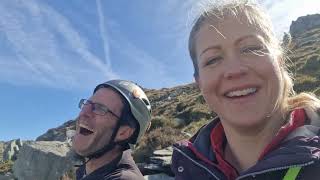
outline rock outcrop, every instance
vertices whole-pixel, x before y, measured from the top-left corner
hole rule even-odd
[[[0,162],[4,161],[3,160],[3,155],[5,147],[5,143],[0,141]]]
[[[25,143],[21,149],[19,153],[18,158],[15,162],[13,168],[13,172],[14,176],[20,180],[33,180],[37,179],[42,180],[56,180],[62,177],[67,171],[72,170],[74,164],[77,163],[74,154],[70,151],[70,147],[68,143],[53,141],[49,142],[45,141],[38,141],[34,142]]]
[[[308,31],[316,28],[320,28],[320,14],[312,14],[314,15],[310,15],[299,17],[296,21],[292,21],[292,23],[290,27],[290,33],[292,37],[298,37],[298,36],[306,31]]]
[[[9,174],[4,175],[0,175],[0,180],[15,180],[15,179],[13,175],[8,173]]]
[[[36,141],[57,141],[64,142],[68,140],[67,134],[68,130],[76,129],[75,128],[75,121],[73,120],[69,120],[62,125],[56,128],[49,129],[46,133],[36,138]]]
[[[170,168],[171,162],[171,156],[173,151],[172,147],[170,147],[163,149],[154,151],[153,154],[146,163],[138,163],[138,166],[141,172],[145,175],[147,175],[144,177],[149,177],[149,179],[156,178],[160,178],[173,176],[173,174]]]
[[[144,176],[145,180],[174,180],[174,177],[171,177],[165,174],[157,174],[153,175],[148,175]]]
[[[12,140],[8,142],[5,149],[3,153],[3,160],[6,161],[11,160],[13,161],[17,159],[17,156],[19,152],[20,148],[21,148],[23,143],[22,142],[20,139],[15,139],[17,140]]]
[[[288,49],[287,53],[292,63],[289,65],[290,69],[293,74],[295,79],[294,83],[294,87],[295,91],[300,92],[304,91],[308,92],[312,92],[319,96],[320,96],[320,47],[320,14],[315,14],[298,18],[295,22],[291,25],[290,32],[292,36],[292,41]]]

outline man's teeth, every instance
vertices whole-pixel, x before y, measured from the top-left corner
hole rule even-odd
[[[94,132],[90,130],[85,128],[81,127],[79,133],[80,131],[80,134],[84,135],[88,135],[93,133]]]
[[[88,135],[93,133],[93,130],[86,126],[82,124],[80,124],[79,127],[79,133],[83,135]]]
[[[240,90],[228,92],[226,95],[228,97],[236,97],[243,96],[254,93],[258,90],[255,88],[248,88],[246,89]]]

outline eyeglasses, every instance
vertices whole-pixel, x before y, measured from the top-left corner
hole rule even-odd
[[[91,110],[94,114],[103,116],[107,114],[108,112],[110,113],[119,119],[120,119],[120,117],[110,110],[109,109],[109,108],[104,105],[99,103],[95,103],[89,100],[85,99],[81,99],[78,105],[79,108],[82,109],[83,109],[85,105],[91,105]]]

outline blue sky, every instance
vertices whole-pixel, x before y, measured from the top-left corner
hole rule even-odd
[[[27,0],[3,0],[0,4],[0,82],[1,96],[0,141],[6,141],[17,138],[32,140],[44,133],[50,128],[56,127],[77,116],[78,111],[77,104],[80,98],[89,97],[95,85],[113,78],[127,79],[132,80],[145,87],[157,89],[165,87],[171,87],[192,82],[192,67],[187,50],[187,35],[199,2],[195,0],[70,0]],[[260,1],[272,16],[276,31],[280,37],[289,27],[291,21],[302,15],[320,13],[320,4],[318,0],[306,0],[302,3],[298,0],[262,0]]]

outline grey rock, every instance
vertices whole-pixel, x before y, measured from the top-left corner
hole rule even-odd
[[[15,180],[14,176],[11,174],[8,174],[4,175],[0,175],[0,180]]]
[[[167,167],[170,166],[171,162],[171,156],[173,152],[173,151],[172,147],[167,147],[167,148],[159,150],[154,151],[153,154],[155,156],[150,157],[150,162],[154,164],[157,164],[163,167]]]
[[[171,156],[173,152],[173,151],[172,147],[170,147],[163,149],[154,151],[153,154],[156,156]]]
[[[172,175],[171,168],[170,169],[171,163],[171,156],[173,151],[172,147],[170,147],[163,149],[154,151],[152,157],[150,157],[148,163],[139,163],[138,166],[141,172],[145,175],[161,174]]]
[[[0,142],[0,162],[4,161],[3,160],[3,155],[5,147],[5,143],[4,142]]]
[[[171,156],[158,157],[154,156],[152,157],[150,157],[150,161],[151,163],[158,164],[162,166],[170,166],[171,162]]]
[[[9,141],[8,144],[5,149],[3,153],[3,159],[4,161],[11,160],[13,161],[17,159],[17,154],[18,156],[19,151],[22,146],[23,143],[22,142],[20,139],[16,139],[16,140]]]
[[[16,179],[12,173],[11,172],[8,172],[0,174],[0,180],[16,180]]]
[[[184,119],[180,118],[175,118],[174,121],[176,122],[177,126],[185,126],[187,123],[188,122]]]
[[[147,180],[174,180],[174,177],[171,177],[165,174],[161,173],[161,174],[148,175],[144,176],[144,179]]]
[[[296,37],[300,35],[302,33],[306,31],[310,30],[314,28],[320,28],[320,14],[312,14],[314,15],[309,15],[300,17],[295,21],[293,21],[290,27],[290,34],[293,36],[291,37]]]
[[[70,149],[70,145],[66,142],[50,141],[52,142],[44,141],[37,141],[33,142],[25,143],[21,149],[17,159],[14,164],[13,168],[13,172],[14,176],[21,180],[33,180],[37,179],[42,180],[56,180],[60,178],[63,174],[72,169],[74,162],[75,164],[74,153]]]
[[[75,121],[73,120],[69,120],[62,125],[56,128],[49,129],[47,132],[40,136],[36,138],[36,141],[58,141],[63,142],[68,141],[69,137],[68,139],[67,132],[70,130],[75,129]]]

